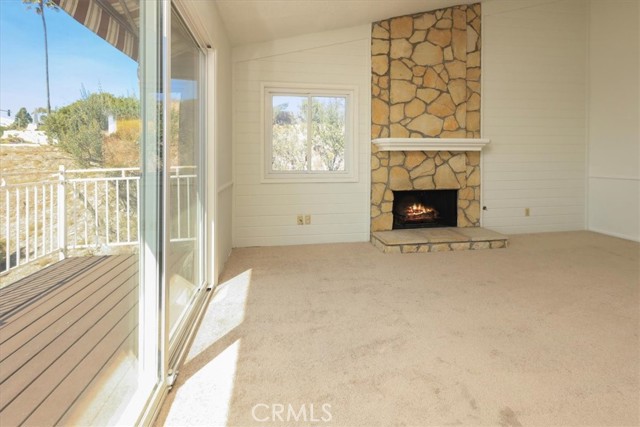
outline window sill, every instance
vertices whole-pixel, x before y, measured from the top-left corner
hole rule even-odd
[[[358,177],[351,174],[333,174],[329,175],[315,174],[270,174],[261,178],[261,183],[266,184],[288,184],[295,183],[299,184],[306,183],[354,183],[359,181]]]

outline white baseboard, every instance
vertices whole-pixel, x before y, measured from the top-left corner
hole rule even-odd
[[[606,235],[632,241],[639,242],[640,242],[640,236],[631,236],[620,233],[606,231],[594,228],[588,228],[588,231],[596,232],[597,233]]]

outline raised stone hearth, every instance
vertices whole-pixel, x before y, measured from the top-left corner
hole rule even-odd
[[[386,253],[413,253],[436,252],[506,248],[508,244],[507,236],[480,227],[468,228],[458,228],[450,227],[446,228],[418,229],[397,230],[373,232],[371,238],[372,244]]]

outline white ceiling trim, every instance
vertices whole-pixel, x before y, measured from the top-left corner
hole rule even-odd
[[[371,28],[368,24],[355,27],[347,28],[319,33],[308,34],[265,42],[241,46],[234,48],[232,56],[233,62],[238,62],[255,60],[296,52],[351,42],[359,40],[370,40]]]
[[[389,18],[439,9],[456,5],[477,3],[481,0],[215,0],[232,47],[270,41],[302,35],[358,26]]]

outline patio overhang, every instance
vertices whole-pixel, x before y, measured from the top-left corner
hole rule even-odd
[[[70,15],[81,24],[89,29],[100,37],[137,62],[139,53],[139,36],[139,0],[53,0],[55,4]]]

